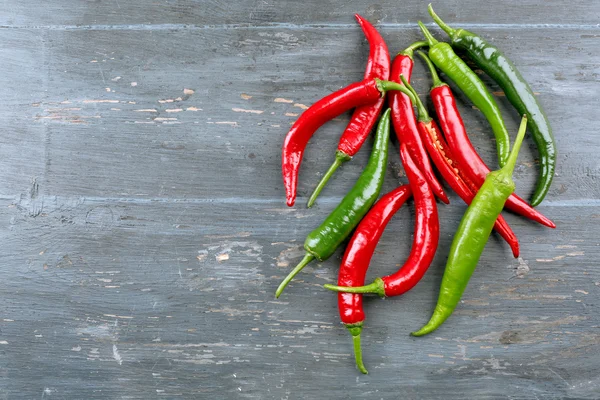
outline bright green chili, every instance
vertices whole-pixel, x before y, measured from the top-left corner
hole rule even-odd
[[[498,107],[495,101],[483,82],[453,50],[449,44],[444,42],[439,42],[434,38],[420,20],[418,23],[429,44],[429,57],[439,69],[447,75],[465,94],[484,115],[487,119],[491,126],[496,139],[498,159],[500,166],[504,166],[507,160],[510,147],[510,138]]]
[[[515,184],[512,179],[512,175],[527,126],[527,116],[524,114],[514,145],[507,162],[500,170],[490,172],[470,205],[463,216],[453,240],[442,280],[438,301],[432,316],[427,324],[419,330],[411,334],[415,336],[420,336],[430,333],[438,328],[452,313],[456,307],[476,267],[497,218],[503,208],[506,201],[515,189]]]
[[[307,237],[304,244],[306,254],[301,261],[280,284],[276,292],[278,298],[291,279],[298,273],[310,262],[316,258],[320,261],[325,260],[331,256],[340,245],[350,234],[371,207],[379,195],[383,182],[387,164],[388,144],[390,128],[390,110],[388,109],[383,115],[378,125],[372,152],[367,165],[355,185],[342,201],[317,229],[311,232]]]
[[[528,115],[528,127],[539,151],[540,165],[540,175],[531,202],[532,207],[540,204],[550,188],[554,173],[556,160],[556,147],[552,131],[547,117],[529,85],[512,62],[495,47],[476,34],[463,29],[454,29],[450,27],[436,15],[430,3],[429,12],[435,21],[450,37],[450,44],[454,47],[465,51],[468,56],[502,88],[507,98],[520,114]]]

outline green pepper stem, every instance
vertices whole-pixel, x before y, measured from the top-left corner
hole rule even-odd
[[[456,32],[456,30],[447,25],[434,11],[432,7],[431,2],[428,6],[428,10],[430,15],[434,20],[440,27],[442,29],[452,38]]]
[[[304,257],[300,262],[286,277],[281,283],[277,289],[275,295],[277,299],[280,296],[282,292],[291,280],[309,263],[316,257],[312,254],[307,252]]]
[[[342,151],[338,150],[336,153],[336,157],[334,163],[330,167],[321,180],[311,195],[309,199],[307,204],[307,208],[311,208],[315,202],[320,193],[327,183],[328,181],[335,172],[344,162],[349,161],[352,157]]]
[[[420,51],[418,51],[419,56],[424,60],[430,72],[432,79],[432,86],[431,90],[438,87],[443,86],[447,86],[447,84],[442,81],[441,81],[435,67],[429,58],[424,52]]]
[[[383,280],[380,278],[376,278],[372,283],[364,286],[351,287],[331,285],[332,284],[325,284],[324,287],[329,290],[346,293],[365,294],[376,294],[381,297],[385,297],[385,288]]]
[[[438,42],[432,35],[429,31],[421,21],[418,21],[418,24],[422,31],[428,43],[429,47],[431,47],[437,44]]]
[[[414,98],[413,103],[417,108],[417,117],[419,121],[423,122],[427,122],[432,121],[424,105],[421,101],[417,93],[413,87],[409,84],[405,77],[401,73],[400,78],[403,83],[412,93]]]
[[[355,324],[346,324],[346,326],[350,332],[353,338],[353,343],[355,358],[356,365],[360,372],[364,374],[368,374],[368,372],[364,365],[362,357],[361,342],[360,334],[362,330],[362,324],[364,323],[360,322]]]
[[[410,90],[400,84],[396,82],[380,80],[376,78],[375,79],[377,82],[377,86],[382,93],[384,93],[391,90],[395,90],[400,91],[408,96],[413,104],[415,103],[414,95]]]
[[[414,51],[420,48],[428,46],[428,42],[426,41],[417,41],[408,46],[405,50],[404,50],[397,54],[399,54],[407,56],[412,59],[413,57]]]
[[[525,113],[522,118],[516,138],[513,147],[506,163],[501,169],[500,171],[504,174],[508,175],[509,177],[512,176],[516,163],[521,145],[524,138],[527,126],[527,116]]]

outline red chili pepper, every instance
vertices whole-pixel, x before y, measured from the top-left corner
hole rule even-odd
[[[439,242],[439,222],[435,198],[424,176],[412,158],[406,145],[401,142],[400,149],[401,157],[414,199],[416,215],[412,249],[408,258],[402,267],[394,274],[375,279],[373,283],[365,286],[353,287],[336,286],[327,284],[326,288],[334,291],[350,293],[374,293],[384,297],[401,295],[416,285],[424,275],[433,260]]]
[[[316,130],[328,121],[357,106],[373,103],[379,100],[383,96],[373,78],[354,83],[327,96],[316,102],[303,113],[294,124],[286,136],[282,151],[282,171],[288,207],[294,205],[296,196],[298,172],[306,145]]]
[[[483,183],[490,170],[478,154],[469,139],[450,87],[439,79],[434,67],[430,65],[430,70],[434,79],[434,83],[430,93],[431,97],[448,145],[456,160],[462,166],[461,171],[479,188]],[[505,204],[505,208],[548,227],[555,228],[555,223],[533,208],[522,198],[513,193]]]
[[[380,99],[376,103],[359,107],[354,112],[350,121],[340,139],[337,150],[350,157],[354,156],[358,151],[368,136],[378,117],[384,103],[384,99]],[[364,79],[369,79],[378,78],[382,80],[388,80],[390,72],[390,58],[387,46],[385,42],[377,30],[366,20],[356,13],[355,16],[362,29],[369,44],[370,51],[364,75]]]
[[[364,285],[365,278],[372,256],[382,234],[392,217],[411,195],[410,185],[404,185],[392,191],[381,197],[359,224],[347,247],[339,270],[338,281],[338,286],[360,286]],[[363,365],[360,341],[360,335],[365,317],[362,299],[362,294],[338,293],[338,307],[341,320],[349,330],[353,338],[356,364],[360,371],[366,374],[367,370]]]
[[[340,138],[337,150],[335,156],[335,160],[316,187],[309,199],[307,207],[311,207],[322,190],[339,166],[348,161],[357,153],[369,135],[380,114],[385,100],[382,98],[372,104],[360,106],[356,108],[345,130]],[[364,75],[364,79],[369,79],[378,78],[382,80],[388,80],[390,71],[390,58],[387,46],[378,31],[366,20],[356,13],[355,16],[362,29],[369,44],[370,51]]]
[[[448,205],[449,201],[434,173],[428,157],[421,139],[417,131],[413,106],[409,98],[403,93],[391,92],[388,97],[388,104],[392,111],[392,120],[395,132],[400,143],[405,143],[410,152],[413,159],[419,168],[423,173],[432,190],[437,197]],[[426,42],[417,42],[396,56],[392,64],[392,68],[390,80],[401,84],[400,75],[406,76],[409,81],[414,63],[412,57],[413,50],[422,45],[426,45]]]
[[[316,130],[326,122],[351,109],[361,105],[373,103],[383,97],[388,90],[398,90],[413,95],[405,87],[394,82],[380,80],[376,78],[354,83],[323,98],[304,111],[289,131],[285,139],[282,150],[282,172],[288,207],[294,205],[296,196],[298,172],[306,145]]]
[[[417,104],[418,116],[417,128],[423,142],[436,167],[442,176],[451,187],[467,205],[470,205],[476,194],[478,188],[462,173],[463,169],[462,164],[457,163],[443,137],[442,133],[433,119],[429,117],[427,111],[417,95],[413,93]],[[515,258],[519,256],[519,244],[515,234],[500,214],[494,226],[495,230],[506,240],[510,247]],[[405,86],[412,90],[411,86],[404,80]]]

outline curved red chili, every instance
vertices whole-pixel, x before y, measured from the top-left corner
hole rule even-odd
[[[358,151],[366,139],[380,114],[385,99],[380,99],[375,103],[356,108],[348,124],[339,141],[338,150],[350,157],[354,156]],[[387,46],[385,42],[377,30],[366,20],[358,14],[354,14],[357,20],[362,29],[369,44],[369,55],[364,75],[364,79],[369,79],[378,78],[382,80],[388,80],[390,73],[390,58]]]
[[[435,198],[424,176],[412,158],[405,143],[401,143],[400,148],[401,157],[414,199],[416,214],[412,249],[408,258],[402,267],[394,274],[375,279],[373,283],[365,286],[355,287],[338,286],[326,284],[326,288],[334,291],[350,293],[374,293],[384,297],[388,297],[400,295],[414,287],[421,279],[429,267],[435,255],[439,239],[439,222]]]
[[[480,188],[490,170],[485,163],[480,157],[469,139],[450,87],[446,85],[441,85],[433,88],[430,93],[432,100],[449,147],[458,162],[463,166],[462,170],[465,174],[471,180]],[[505,208],[518,214],[551,228],[556,228],[555,223],[533,208],[523,199],[513,193],[508,199],[505,204]]]
[[[328,121],[357,106],[376,102],[382,97],[382,93],[379,89],[377,83],[373,78],[354,83],[323,98],[304,111],[289,131],[285,139],[282,151],[282,171],[288,207],[294,205],[296,196],[298,172],[306,145],[316,130]]]
[[[381,98],[374,103],[357,107],[354,111],[350,120],[346,128],[340,138],[335,156],[335,161],[324,175],[311,195],[307,204],[309,208],[313,205],[316,199],[331,177],[342,164],[348,161],[358,152],[370,133],[381,112],[385,99]],[[370,79],[377,78],[383,80],[388,80],[390,72],[390,58],[387,46],[378,31],[366,20],[356,13],[355,16],[362,29],[369,44],[370,51],[364,75],[364,79]]]
[[[295,202],[299,169],[305,148],[309,140],[317,129],[329,120],[357,106],[372,103],[383,97],[387,91],[392,90],[405,92],[410,97],[414,95],[404,86],[395,82],[381,80],[374,78],[354,83],[331,94],[316,102],[303,113],[294,124],[285,138],[282,150],[282,173],[288,206],[293,206]]]
[[[392,111],[392,121],[396,135],[400,143],[405,143],[413,159],[419,168],[423,173],[432,190],[437,197],[448,205],[449,201],[434,173],[421,139],[417,131],[413,106],[410,100],[404,93],[393,92],[388,95],[388,104]],[[409,82],[414,63],[412,58],[413,45],[396,56],[392,64],[392,68],[390,80],[401,84],[400,75],[405,76]]]
[[[364,285],[366,275],[372,256],[381,236],[389,221],[411,195],[410,185],[404,185],[382,196],[358,225],[347,247],[339,270],[338,281],[338,286],[360,286]],[[361,372],[368,373],[363,363],[360,342],[360,335],[365,317],[362,299],[362,294],[338,293],[338,307],[341,320],[349,330],[353,337],[356,364]]]

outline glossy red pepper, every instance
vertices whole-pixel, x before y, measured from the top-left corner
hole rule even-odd
[[[358,151],[370,133],[381,111],[385,100],[383,98],[372,104],[361,106],[356,108],[348,124],[339,141],[337,150],[350,157],[354,156]],[[364,79],[369,79],[378,78],[382,80],[388,80],[390,73],[390,58],[387,46],[385,42],[377,30],[366,20],[358,14],[354,14],[363,31],[369,43],[369,47],[370,51],[364,75]]]
[[[408,96],[403,93],[397,92],[393,92],[388,95],[388,104],[392,111],[392,121],[395,132],[400,143],[405,143],[413,159],[419,168],[423,173],[433,192],[439,199],[448,205],[449,201],[434,173],[423,144],[417,130],[413,106]],[[427,44],[424,42],[417,42],[396,56],[392,64],[392,70],[390,76],[390,80],[401,84],[400,75],[405,76],[409,82],[412,70],[414,64],[412,56],[414,48]]]
[[[335,155],[335,160],[316,187],[309,199],[307,207],[311,207],[320,193],[336,170],[344,163],[350,160],[358,152],[370,133],[381,112],[385,99],[381,98],[374,103],[357,107],[354,111],[350,120],[345,130],[341,135]],[[377,78],[383,80],[388,80],[390,72],[390,58],[387,46],[378,31],[366,20],[356,13],[355,16],[362,29],[369,44],[370,51],[364,75],[364,79],[370,79]]]
[[[430,94],[449,148],[457,162],[462,166],[461,171],[479,188],[483,183],[490,170],[478,154],[469,139],[462,119],[456,105],[455,99],[449,86],[440,80],[433,66],[428,64],[434,81]],[[525,200],[513,193],[505,203],[505,208],[529,219],[551,228],[556,228],[555,223],[530,206]]]
[[[395,82],[385,81],[374,78],[354,83],[323,98],[304,111],[289,131],[285,139],[282,150],[282,172],[286,196],[287,206],[294,206],[296,196],[298,174],[304,151],[309,140],[317,129],[329,120],[357,106],[374,103],[385,95],[388,90],[396,90],[405,92],[409,97],[413,94],[402,85]]]
[[[293,206],[295,202],[299,169],[306,145],[316,130],[326,122],[357,106],[373,103],[379,100],[383,96],[373,78],[354,83],[323,98],[304,111],[292,127],[286,136],[282,151],[282,171],[288,206]]]
[[[404,185],[382,196],[361,221],[348,244],[339,270],[338,281],[338,286],[360,286],[364,285],[366,274],[376,246],[389,221],[411,195],[410,185]],[[360,341],[360,334],[362,330],[365,314],[363,309],[362,294],[338,293],[338,307],[341,320],[349,330],[353,338],[356,364],[361,372],[368,373],[363,363]]]
[[[435,198],[428,183],[411,156],[406,144],[401,143],[400,148],[401,157],[414,199],[416,215],[412,249],[408,258],[402,267],[394,274],[375,279],[373,283],[365,286],[355,287],[325,285],[326,288],[334,291],[350,293],[374,293],[384,297],[388,297],[400,295],[414,287],[421,279],[429,267],[435,255],[439,239],[439,222]]]

